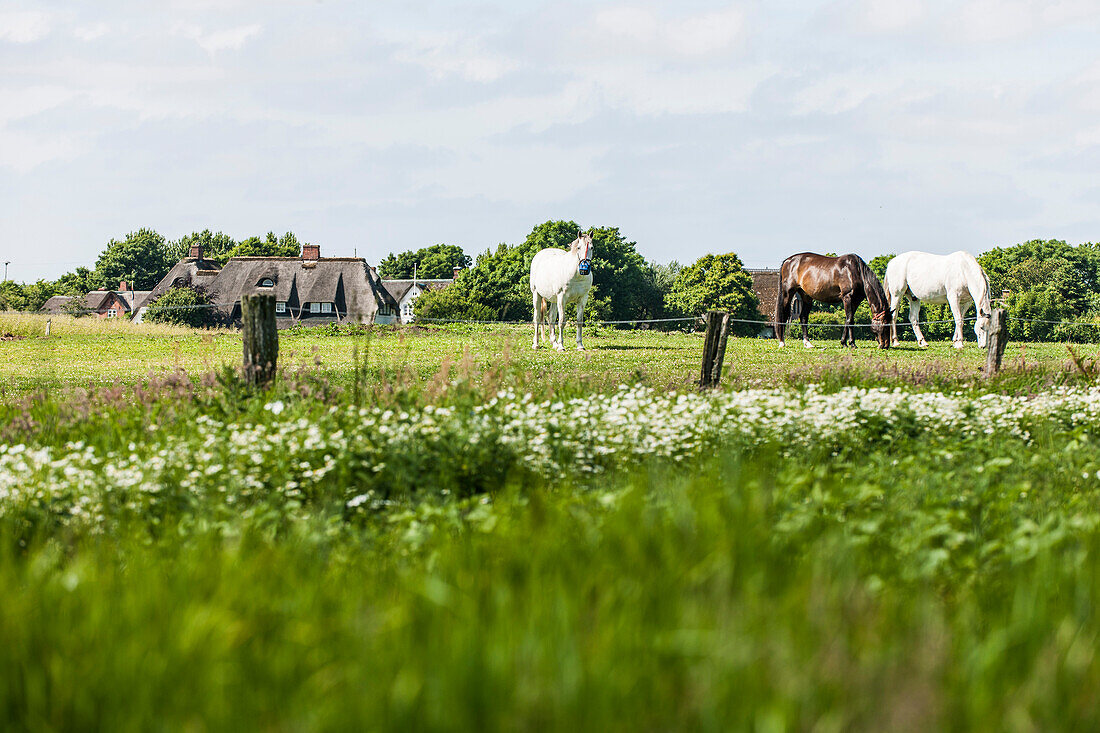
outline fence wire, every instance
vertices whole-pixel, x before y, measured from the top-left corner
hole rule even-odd
[[[606,320],[584,320],[584,325],[641,325],[645,324],[703,322],[705,315],[695,316]],[[486,320],[431,318],[416,317],[413,323],[426,323],[444,325],[532,325],[532,319],[516,320]],[[235,303],[224,303],[167,305],[145,308],[154,312],[186,310],[219,309],[230,312],[241,304]],[[1020,322],[1072,327],[1081,326],[1100,327],[1100,321],[1092,322],[1050,320],[1006,315],[1006,320]],[[377,313],[334,311],[328,314],[310,312],[308,316],[332,316],[339,318],[377,316]],[[776,322],[769,320],[730,318],[731,323],[774,327]],[[921,326],[947,324],[955,324],[954,318],[953,319],[921,320],[916,323]],[[60,315],[90,315],[100,312],[92,309],[74,309],[60,312]],[[844,323],[822,323],[809,322],[808,326],[816,328],[844,328]],[[872,328],[874,324],[864,323],[853,323],[852,328]],[[909,320],[895,319],[895,324],[900,327],[912,324]],[[14,311],[23,315],[44,315],[39,311]],[[801,325],[801,321],[793,319],[786,322],[786,326],[797,327]],[[971,323],[977,320],[977,316],[967,316],[961,319],[963,323]],[[301,322],[303,313],[296,316],[288,313],[286,317]]]

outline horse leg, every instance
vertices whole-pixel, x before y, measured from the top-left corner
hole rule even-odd
[[[786,324],[790,314],[790,295],[784,289],[781,282],[778,292],[775,316],[775,334],[781,348],[785,346],[784,335]]]
[[[532,348],[537,350],[539,345],[540,328],[542,320],[542,312],[543,303],[542,299],[536,290],[532,289],[533,307],[533,314],[534,336]]]
[[[891,345],[897,348],[900,344],[897,334],[897,318],[900,312],[901,298],[901,294],[891,291],[888,291],[891,321],[890,326],[890,333]]]
[[[855,300],[850,295],[843,298],[843,303],[845,315],[845,324],[842,333],[841,345],[855,348],[854,329],[854,322]]]
[[[577,350],[584,350],[582,342],[583,314],[583,310],[585,306],[587,298],[587,293],[579,299],[577,306],[577,331],[576,346]]]
[[[963,313],[960,307],[959,298],[958,294],[948,292],[948,301],[956,326],[952,341],[955,349],[962,349],[964,346],[963,323]]]
[[[919,348],[927,348],[928,344],[919,326],[919,322],[921,302],[910,293],[910,320],[914,334],[917,339]]]
[[[814,348],[812,344],[808,339],[808,319],[810,311],[810,298],[803,293],[799,293],[798,297],[799,301],[799,315],[804,345],[804,348],[809,349]]]
[[[558,311],[557,316],[558,323],[557,336],[554,348],[560,351],[564,350],[563,337],[564,329],[565,313],[564,300],[565,296],[564,292],[560,292],[557,296],[557,307]]]

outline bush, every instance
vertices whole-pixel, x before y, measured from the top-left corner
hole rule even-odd
[[[207,291],[199,286],[172,287],[150,306],[145,316],[145,320],[154,323],[162,323],[188,326],[198,328],[211,328],[225,325],[229,318],[215,307]]]
[[[497,313],[487,305],[473,301],[467,293],[457,287],[452,286],[434,290],[430,290],[421,294],[414,303],[414,313],[416,318],[424,320],[488,321],[497,320]]]

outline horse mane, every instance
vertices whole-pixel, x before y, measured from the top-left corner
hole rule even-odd
[[[857,256],[857,265],[864,287],[864,293],[873,312],[883,312],[888,310],[889,302],[886,296],[884,288],[878,278],[868,265],[862,258]],[[872,299],[877,300],[878,303],[872,302]]]
[[[967,286],[975,303],[975,307],[979,316],[982,315],[982,306],[984,306],[986,315],[991,314],[991,298],[990,291],[991,287],[989,281],[988,276],[976,259],[971,256],[967,258]],[[979,282],[981,286],[981,293],[975,293],[971,282],[975,274],[974,269],[976,268]]]

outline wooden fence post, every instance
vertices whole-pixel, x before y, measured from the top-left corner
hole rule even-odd
[[[275,376],[278,353],[278,337],[275,316],[275,296],[270,294],[242,296],[243,364],[246,381],[254,385],[263,386],[268,384]]]
[[[1004,309],[998,308],[991,311],[987,341],[987,358],[985,370],[985,376],[990,377],[1000,370],[1008,333],[1007,322]]]
[[[728,338],[729,322],[729,314],[723,311],[708,311],[705,318],[706,322],[706,327],[699,385],[701,390],[718,386],[721,376],[721,370]]]

